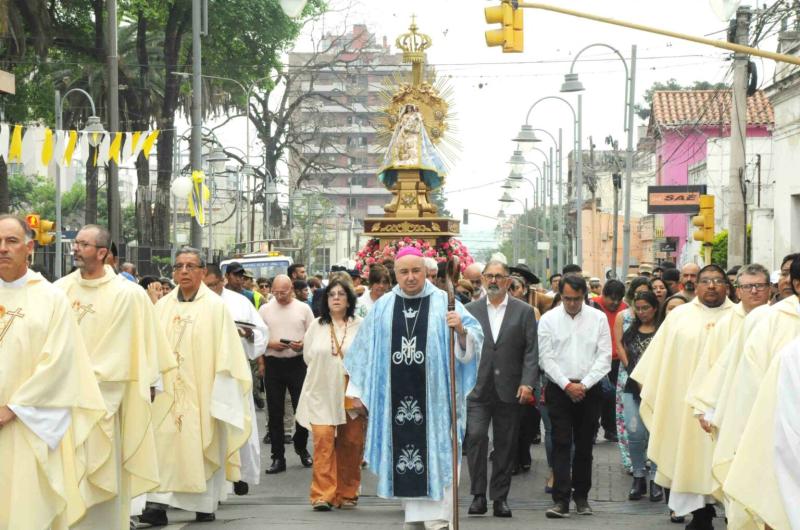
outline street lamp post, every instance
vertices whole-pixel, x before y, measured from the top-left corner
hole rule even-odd
[[[582,99],[579,94],[577,104],[577,111],[570,102],[559,96],[546,96],[535,101],[529,108],[527,112],[525,122],[516,138],[512,139],[522,148],[526,148],[539,139],[535,137],[533,126],[529,125],[530,116],[533,110],[539,103],[549,100],[556,100],[566,104],[572,114],[573,120],[573,144],[575,152],[581,153],[582,147],[581,137],[582,133]],[[578,156],[576,160],[576,178],[577,190],[576,201],[579,205],[582,200],[581,191],[582,185],[583,163],[582,156]],[[558,237],[560,250],[564,255],[559,257],[559,262],[562,267],[566,262],[566,243],[563,229],[564,221],[558,223]],[[559,161],[559,173],[558,177],[559,195],[558,201],[561,208],[564,207],[562,194],[563,180],[562,165]],[[576,264],[581,265],[581,230],[576,230],[576,245],[577,253]],[[579,227],[581,220],[580,206],[576,210],[576,215]],[[561,146],[561,129],[559,129],[559,146]],[[563,149],[559,148],[559,152],[563,153]]]
[[[85,91],[79,88],[69,89],[62,97],[59,90],[55,90],[55,108],[56,130],[63,130],[63,102],[71,93],[76,92],[83,94],[89,101],[92,112],[87,121],[84,132],[88,134],[88,142],[93,147],[97,147],[101,140],[101,136],[104,132],[100,119],[96,114],[95,104],[91,96]],[[63,256],[62,243],[62,206],[60,165],[56,163],[55,194],[55,234],[56,256],[54,267],[54,275],[57,280],[62,274],[62,260]]]
[[[622,62],[625,68],[625,98],[624,127],[627,133],[625,191],[624,200],[623,243],[622,277],[627,276],[630,262],[630,250],[632,177],[634,152],[633,147],[633,120],[635,100],[636,52],[636,45],[631,46],[630,69],[627,61],[617,49],[604,43],[596,43],[585,47],[577,53],[572,62],[569,73],[565,75],[565,80],[562,86],[562,92],[577,92],[585,90],[578,78],[578,74],[574,72],[574,67],[581,54],[588,49],[595,47],[601,47],[609,49],[615,53]]]
[[[203,16],[203,0],[192,0],[192,89],[191,112],[191,167],[193,172],[202,170],[202,84],[201,80],[202,70],[201,40]],[[199,219],[195,216],[195,222],[190,222],[190,238],[191,246],[199,250],[202,248],[202,234]],[[201,196],[197,197],[198,203],[202,201],[202,189]]]

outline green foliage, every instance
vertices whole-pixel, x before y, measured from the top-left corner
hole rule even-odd
[[[727,270],[728,233],[728,230],[722,230],[716,234],[712,246],[712,262]]]

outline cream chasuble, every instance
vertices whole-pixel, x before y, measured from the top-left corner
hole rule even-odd
[[[741,513],[736,512],[734,521],[729,520],[728,529],[763,528],[764,522],[776,530],[800,530],[800,431],[800,406],[797,399],[800,394],[800,339],[796,339],[775,355],[764,378],[743,433],[735,457],[732,462],[723,487],[725,495],[733,499],[736,505],[742,507]]]
[[[721,307],[707,308],[697,299],[672,311],[662,325],[630,377],[642,384],[640,414],[650,433],[648,457],[658,464],[657,483],[672,489],[670,507],[681,515],[702,507],[705,503],[701,497],[711,494],[714,489],[710,471],[712,448],[710,436],[701,429],[692,409],[685,400],[691,380],[706,342],[711,336],[717,322],[733,310],[733,305],[727,298]],[[683,493],[696,498],[689,501],[680,500]]]
[[[729,345],[737,335],[742,326],[746,316],[745,310],[741,303],[734,305],[732,310],[719,320],[715,326],[705,345],[696,369],[692,377],[686,399],[687,403],[695,410],[695,416],[706,416],[712,411],[698,396],[705,382],[710,376],[713,369],[724,356]]]
[[[54,284],[65,292],[75,315],[106,405],[107,413],[83,447],[83,459],[89,472],[81,485],[81,493],[90,509],[77,528],[127,528],[129,524],[129,510],[131,497],[153,490],[159,485],[155,439],[151,421],[150,386],[152,377],[149,359],[157,357],[156,348],[168,348],[163,332],[156,324],[152,304],[141,287],[115,274],[111,267],[105,266],[104,277],[85,281],[77,270]]]
[[[724,420],[724,411],[718,407],[720,403],[724,402],[728,392],[746,340],[749,336],[753,328],[771,309],[769,305],[763,305],[753,309],[745,316],[744,320],[735,335],[727,344],[707,375],[691,397],[691,404],[698,411],[704,412],[707,420],[718,429]]]
[[[233,320],[222,299],[201,283],[193,301],[178,301],[179,287],[156,303],[156,316],[163,326],[179,368],[164,374],[165,390],[174,392],[174,404],[168,397],[168,393],[158,395],[153,405],[153,410],[161,483],[157,493],[148,493],[148,500],[192,511],[213,512],[224,493],[225,479],[236,482],[241,478],[239,450],[248,440],[251,430],[251,420],[248,399],[252,386],[251,372]]]
[[[79,492],[78,482],[85,477],[85,468],[80,465],[76,452],[105,413],[105,406],[72,312],[65,295],[37,273],[30,271],[20,280],[8,283],[0,281],[0,404],[8,405],[18,417],[0,430],[0,530],[31,530],[62,529],[83,517],[86,508]]]
[[[792,296],[773,306],[765,317],[761,318],[746,340],[727,395],[719,405],[724,420],[720,425],[712,461],[712,473],[718,483],[724,483],[737,450],[744,429],[749,418],[752,407],[774,355],[795,338],[800,336],[800,314],[797,297]],[[736,524],[742,514],[738,511],[735,505],[727,504],[729,520]]]

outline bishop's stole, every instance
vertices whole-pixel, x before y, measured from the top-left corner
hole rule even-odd
[[[409,298],[397,287],[379,299],[365,319],[344,360],[351,382],[359,390],[361,399],[369,412],[365,456],[369,469],[378,475],[378,496],[386,498],[430,498],[441,501],[444,490],[452,481],[450,421],[449,330],[446,324],[447,294],[427,282],[419,296]],[[456,379],[459,445],[464,438],[466,416],[466,397],[475,385],[483,335],[480,323],[457,301],[456,308],[468,333],[468,351],[475,352],[473,356],[461,354],[457,345]]]

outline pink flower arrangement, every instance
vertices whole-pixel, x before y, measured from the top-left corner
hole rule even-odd
[[[407,237],[385,245],[381,249],[378,239],[371,239],[356,255],[356,269],[363,274],[368,274],[370,266],[376,263],[381,263],[387,259],[394,259],[397,252],[403,247],[410,246],[418,248],[425,257],[432,257],[438,262],[446,262],[453,256],[458,257],[460,265],[462,271],[474,261],[465,245],[459,239],[451,238],[436,246],[432,246],[424,240]]]

